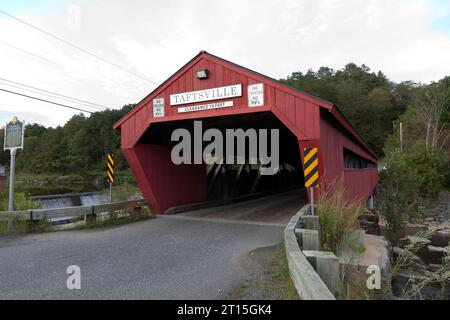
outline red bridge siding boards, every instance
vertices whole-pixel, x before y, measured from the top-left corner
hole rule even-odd
[[[371,155],[364,150],[364,148],[353,141],[348,133],[342,132],[344,129],[340,130],[338,125],[331,123],[327,118],[322,116],[320,122],[320,149],[322,153],[322,158],[324,162],[324,168],[325,172],[323,174],[330,183],[335,179],[343,178],[346,188],[346,199],[365,200],[373,193],[378,181],[378,174],[376,168],[364,169],[350,169],[344,170],[343,149],[346,148],[363,157],[373,161],[377,161]]]
[[[121,130],[122,148],[137,182],[154,212],[160,213],[172,206],[197,202],[206,200],[206,192],[205,165],[187,165],[175,166],[170,159],[170,150],[166,147],[139,143],[140,138],[154,122],[166,122],[184,119],[199,119],[215,116],[226,116],[265,111],[271,112],[298,138],[300,151],[307,147],[319,147],[319,167],[320,179],[331,179],[343,175],[347,191],[346,197],[366,199],[372,194],[378,179],[376,169],[344,171],[343,164],[343,151],[344,147],[372,161],[377,159],[350,124],[333,104],[289,87],[275,80],[205,52],[201,52],[140,102],[136,107],[115,124],[113,128]],[[202,102],[198,104],[233,100],[233,107],[178,114],[178,108],[187,105],[170,106],[170,98],[171,94],[225,86],[242,84],[242,97]],[[249,108],[247,100],[247,85],[256,83],[264,83],[264,106]],[[161,118],[153,118],[152,99],[161,97],[165,98],[165,116]],[[207,69],[210,77],[205,80],[196,79],[196,72],[200,69]]]

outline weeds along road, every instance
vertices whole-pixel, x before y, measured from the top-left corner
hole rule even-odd
[[[249,255],[253,249],[280,244],[283,239],[283,227],[266,224],[255,224],[166,217],[162,217],[103,230],[66,231],[13,237],[0,237],[0,299],[197,299],[220,299],[242,281],[257,271],[258,267],[251,263]],[[81,270],[81,290],[67,290],[66,282],[69,275],[66,271],[69,265],[78,265]]]

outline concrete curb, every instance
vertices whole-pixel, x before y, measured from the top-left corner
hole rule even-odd
[[[307,214],[309,211],[309,205],[305,205],[295,216],[293,216],[284,231],[284,239],[290,275],[293,282],[301,299],[308,300],[335,300],[336,298],[327,287],[308,260],[302,252],[299,246],[295,232],[299,225],[300,217]]]

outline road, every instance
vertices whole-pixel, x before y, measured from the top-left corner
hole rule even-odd
[[[257,221],[285,225],[289,222],[290,218],[302,207],[308,202],[307,195],[305,189],[301,188],[282,193],[255,199],[212,208],[207,208],[195,210],[180,214],[180,216],[195,217],[208,219],[221,220]]]
[[[279,226],[259,224],[184,219],[180,217],[162,217],[103,230],[61,231],[52,233],[0,238],[0,299],[220,299],[253,272],[259,272],[249,259],[250,252],[257,248],[272,246],[282,242],[283,228]],[[67,277],[66,270],[69,265],[78,265],[81,270],[81,290],[68,290],[66,286]]]

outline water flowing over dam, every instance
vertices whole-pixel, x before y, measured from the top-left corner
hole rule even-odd
[[[93,205],[100,204],[108,202],[108,194],[101,192],[86,192],[84,193],[74,193],[54,195],[40,196],[35,196],[31,198],[31,200],[40,203],[42,209],[49,209],[69,207],[78,206]]]

